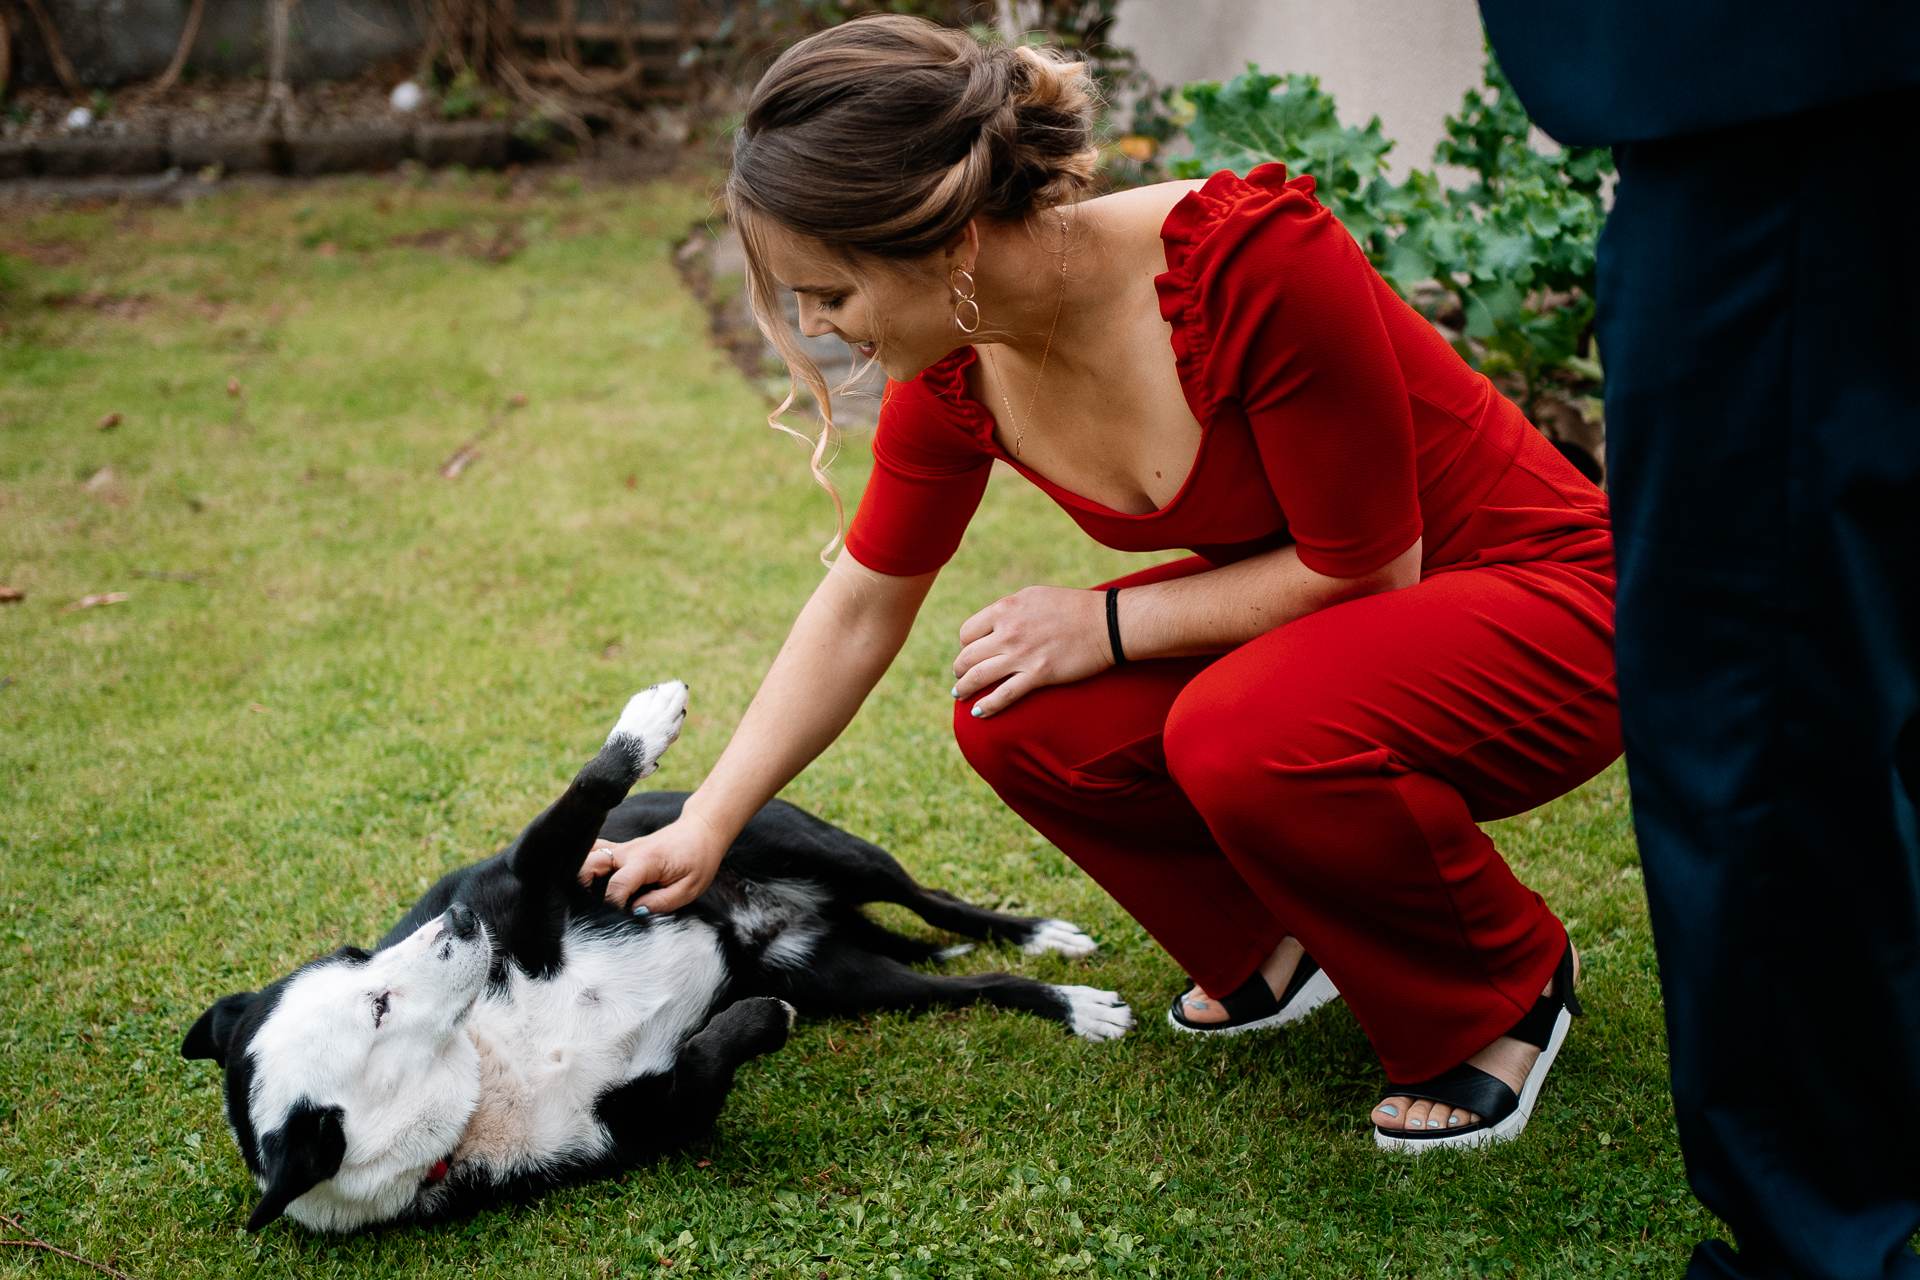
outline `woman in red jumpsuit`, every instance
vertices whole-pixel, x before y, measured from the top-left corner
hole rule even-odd
[[[1216,1036],[1284,1024],[1338,993],[1353,1008],[1393,1081],[1372,1118],[1383,1147],[1481,1144],[1518,1133],[1577,1006],[1568,936],[1538,895],[1520,884],[1476,822],[1525,811],[1589,779],[1619,754],[1611,646],[1612,565],[1605,499],[1372,270],[1346,230],[1278,165],[1069,203],[1090,177],[1089,96],[1078,68],[907,18],[854,21],[794,46],[759,84],[740,135],[728,193],[764,318],[776,286],[796,291],[805,333],[841,335],[889,373],[870,480],[840,556],[802,615],[724,755],[673,828],[595,853],[582,876],[614,872],[608,895],[656,911],[692,900],[745,820],[836,736],[898,651],[932,580],[957,547],[997,459],[1014,465],[1106,546],[1194,554],[1100,588],[1028,587],[969,618],[955,665],[956,733],[966,756],[1006,802],[1092,875],[1190,972],[1195,984],[1168,1012],[1176,1030]],[[782,326],[766,325],[802,375],[818,381]]]

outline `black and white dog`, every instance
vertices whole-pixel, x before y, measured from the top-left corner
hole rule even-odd
[[[700,900],[675,914],[638,917],[605,903],[601,884],[582,888],[575,878],[597,835],[624,842],[675,819],[685,793],[626,794],[676,738],[685,715],[687,688],[676,682],[651,687],[630,700],[605,746],[561,797],[500,854],[444,876],[370,953],[347,947],[257,991],[224,996],[196,1021],[182,1045],[186,1058],[212,1058],[224,1068],[227,1115],[245,1162],[265,1194],[246,1224],[255,1231],[282,1215],[316,1231],[349,1231],[381,1223],[439,1221],[567,1183],[610,1174],[690,1142],[711,1127],[740,1063],[784,1045],[796,1010],[825,1016],[985,1001],[1050,1017],[1092,1041],[1118,1037],[1132,1026],[1131,1012],[1115,993],[994,973],[961,978],[926,974],[908,966],[958,953],[887,931],[858,910],[863,902],[894,902],[951,932],[1079,957],[1096,944],[1065,921],[1005,916],[919,886],[888,853],[781,801],[770,804],[748,824]]]

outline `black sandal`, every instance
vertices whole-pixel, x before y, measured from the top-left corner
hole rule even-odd
[[[1541,997],[1525,1017],[1505,1034],[1542,1049],[1518,1094],[1498,1078],[1465,1062],[1427,1081],[1405,1085],[1390,1084],[1380,1101],[1393,1097],[1423,1100],[1478,1114],[1481,1119],[1473,1124],[1415,1131],[1375,1128],[1375,1144],[1384,1150],[1421,1151],[1441,1147],[1476,1147],[1513,1139],[1525,1128],[1546,1076],[1566,1037],[1573,1016],[1584,1016],[1574,991],[1574,953],[1570,942],[1554,974],[1554,994]]]
[[[1216,1000],[1230,1015],[1224,1022],[1202,1023],[1189,1020],[1182,1011],[1186,993],[1175,995],[1168,1014],[1169,1025],[1183,1033],[1230,1036],[1285,1025],[1299,1020],[1340,995],[1335,985],[1311,956],[1303,953],[1283,994],[1277,999],[1258,970],[1232,994]]]

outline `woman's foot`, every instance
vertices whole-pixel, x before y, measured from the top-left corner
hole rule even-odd
[[[1457,1129],[1476,1123],[1482,1118],[1472,1112],[1425,1100],[1396,1096],[1384,1100],[1373,1110],[1372,1123],[1382,1130],[1408,1129],[1412,1130]],[[1542,1051],[1539,1047],[1509,1036],[1502,1036],[1484,1049],[1466,1060],[1468,1064],[1495,1077],[1518,1094]],[[1542,992],[1543,997],[1554,995],[1554,983],[1550,979]],[[1574,956],[1574,974],[1578,975],[1578,952]]]
[[[1305,951],[1303,945],[1290,934],[1281,941],[1259,970],[1277,1000],[1284,994]],[[1209,996],[1202,988],[1196,986],[1180,998],[1181,1011],[1188,1021],[1201,1025],[1214,1024],[1226,1021],[1230,1016],[1220,1000]]]

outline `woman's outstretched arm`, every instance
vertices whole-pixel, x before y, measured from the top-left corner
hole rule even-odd
[[[643,886],[655,885],[631,904],[655,912],[672,911],[693,901],[710,883],[725,853],[748,820],[840,735],[900,650],[938,571],[903,578],[876,573],[843,552],[802,610],[762,684],[713,770],[688,800],[677,822],[626,844],[600,844],[588,858],[579,874],[583,883],[612,872],[606,899],[623,905]]]

